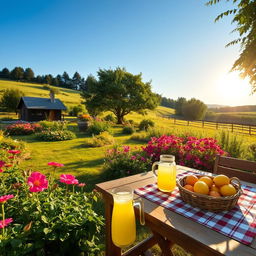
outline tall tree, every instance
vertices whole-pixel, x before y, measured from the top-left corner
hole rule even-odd
[[[9,89],[5,90],[1,98],[0,102],[0,106],[5,109],[5,111],[15,112],[17,108],[17,106],[19,102],[21,97],[24,96],[24,93],[21,91],[17,89]]]
[[[11,78],[11,79],[19,81],[22,79],[23,79],[24,75],[24,69],[21,67],[15,67],[11,72],[10,76]]]
[[[234,40],[226,45],[229,46],[236,44],[240,44],[240,48],[241,52],[240,55],[233,65],[232,71],[238,70],[243,78],[248,77],[252,86],[252,91],[255,92],[256,90],[256,0],[226,0],[227,2],[231,2],[234,4],[234,8],[226,11],[217,16],[216,21],[221,20],[224,16],[233,15],[232,23],[236,23],[236,28],[231,32],[238,32],[238,38]],[[210,0],[206,5],[213,5],[218,3],[222,0]]]
[[[92,113],[104,111],[110,111],[116,115],[118,124],[124,123],[124,116],[128,114],[133,111],[140,113],[148,109],[154,109],[159,103],[159,97],[151,91],[151,86],[150,81],[146,83],[142,82],[142,74],[134,75],[128,72],[123,68],[116,68],[115,70],[109,69],[110,70],[101,69],[97,72],[98,80],[91,76],[88,77],[86,83],[86,90],[82,90],[81,94],[85,101],[86,107],[89,112]]]
[[[193,98],[183,103],[182,108],[182,114],[186,119],[193,120],[201,120],[203,119],[205,115],[207,110],[207,106],[201,101],[194,98]]]
[[[10,72],[8,68],[3,68],[1,72],[0,73],[0,77],[2,78],[9,79],[10,77]]]
[[[186,98],[182,97],[180,97],[176,100],[175,105],[175,114],[178,115],[182,115],[182,107],[185,102],[186,104]]]
[[[68,86],[70,79],[70,78],[67,72],[65,70],[62,76],[62,79],[65,86]]]
[[[34,73],[32,69],[30,68],[26,68],[24,74],[24,79],[28,81],[33,81],[34,77]]]
[[[72,87],[73,87],[72,89],[78,90],[80,87],[82,80],[81,75],[77,72],[75,72],[72,79]]]
[[[48,84],[52,84],[53,76],[50,74],[46,75],[45,75],[44,79],[44,83]]]

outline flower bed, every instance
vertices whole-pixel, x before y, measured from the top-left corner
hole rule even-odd
[[[23,171],[19,169],[18,162],[20,151],[10,151],[2,150],[5,154],[0,162],[2,168],[0,188],[1,193],[0,198],[0,203],[2,207],[0,222],[0,255],[83,255],[98,255],[100,251],[99,236],[103,222],[103,218],[97,215],[93,210],[93,206],[97,198],[95,192],[89,193],[82,192],[85,184],[80,182],[76,177],[70,174],[61,174],[59,180],[54,180],[54,175],[56,168],[63,168],[63,164],[52,162],[47,164],[54,167],[49,175],[45,175],[39,172],[35,172],[30,170]],[[10,155],[14,157],[11,159],[7,158]],[[8,164],[4,161],[9,161]]]
[[[70,140],[76,138],[76,135],[72,132],[68,130],[52,130],[48,129],[36,134],[37,138],[38,138],[45,141],[59,141]]]
[[[7,126],[5,132],[9,135],[27,135],[32,134],[38,132],[42,130],[42,126],[40,124],[32,123],[17,122],[17,123],[12,124]]]
[[[212,171],[215,159],[217,154],[222,155],[228,155],[228,153],[221,149],[216,140],[212,138],[205,138],[199,139],[195,137],[187,137],[183,138],[172,135],[168,136],[164,135],[158,138],[154,137],[149,141],[147,146],[142,148],[144,152],[146,152],[147,156],[152,159],[153,162],[158,161],[161,154],[170,154],[175,155],[176,159],[176,163],[186,166],[202,170]]]

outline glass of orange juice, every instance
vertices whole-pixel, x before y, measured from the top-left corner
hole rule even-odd
[[[129,187],[125,186],[123,187],[117,188],[112,191],[114,202],[112,217],[111,229],[112,235],[112,241],[117,247],[124,248],[130,245],[135,242],[136,236],[136,224],[135,219],[134,206],[138,205],[140,212],[140,222],[143,226],[145,224],[144,217],[144,207],[142,199],[133,200],[133,190]]]
[[[161,155],[160,157],[160,161],[158,162],[153,163],[152,169],[153,173],[157,176],[157,185],[159,189],[160,190],[164,192],[170,192],[175,189],[176,183],[176,169],[175,156],[171,155]],[[158,165],[158,170],[157,168]],[[157,174],[156,172],[157,169]]]

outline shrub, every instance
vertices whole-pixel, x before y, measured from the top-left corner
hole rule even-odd
[[[5,90],[0,101],[0,106],[6,111],[15,112],[17,108],[17,106],[22,96],[23,98],[24,94],[22,91],[21,91],[17,89],[9,89]]]
[[[36,132],[38,132],[42,130],[42,126],[40,124],[30,123],[17,122],[17,123],[12,124],[7,126],[5,132],[9,135],[27,135],[32,134]]]
[[[136,130],[133,126],[129,125],[125,126],[124,125],[122,132],[124,134],[134,134],[132,133],[136,132]]]
[[[191,99],[187,101],[188,102],[183,103],[182,108],[182,114],[186,119],[193,120],[199,120],[203,119],[205,115],[207,110],[207,106],[201,101],[194,98]]]
[[[86,143],[88,146],[95,147],[101,147],[107,145],[111,145],[115,143],[115,141],[112,135],[110,134],[106,131],[104,132],[103,132],[98,135],[92,137],[92,139],[88,139],[90,140]]]
[[[40,121],[39,123],[45,131],[46,129],[54,131],[66,130],[67,128],[67,123],[62,121]]]
[[[183,138],[172,135],[168,136],[164,135],[158,138],[153,137],[143,149],[152,160],[153,161],[158,161],[161,154],[171,154],[176,156],[176,161],[178,164],[198,169],[203,170],[213,171],[213,167],[215,159],[217,154],[222,155],[228,155],[228,153],[221,149],[216,140],[212,138],[205,138],[199,139],[195,137],[189,137]]]
[[[146,158],[144,152],[132,151],[130,147],[129,146],[125,146],[121,147],[116,146],[111,149],[107,150],[105,158],[104,169],[104,179],[109,180],[127,176],[149,171],[151,167],[151,163],[150,159]]]
[[[150,127],[154,127],[154,125],[155,125],[153,121],[148,119],[145,119],[141,121],[139,125],[139,129],[141,130],[145,130],[147,131]]]
[[[113,122],[112,123],[116,122],[116,118],[111,114],[109,114],[103,118],[105,119],[104,120],[109,122]]]
[[[94,121],[91,122],[88,128],[88,133],[92,135],[96,135],[100,134],[100,133],[105,131],[110,132],[110,124],[107,122],[94,120]]]
[[[0,148],[3,149],[7,150],[9,149],[22,150],[24,151],[26,147],[26,143],[22,141],[14,140],[12,138],[8,137],[2,137],[1,135],[0,144]]]
[[[73,186],[78,186],[79,181],[72,175],[60,176],[60,181],[54,180],[53,176],[45,176],[41,173],[28,171],[20,171],[18,164],[12,168],[6,169],[2,174],[0,189],[3,195],[14,195],[13,199],[11,198],[3,205],[6,219],[11,222],[4,230],[0,245],[0,255],[6,256],[9,255],[50,255],[99,255],[101,246],[100,247],[99,238],[103,224],[103,218],[97,215],[93,209],[97,200],[96,193],[83,193],[83,187],[77,187],[76,191]],[[67,178],[74,185],[68,185]],[[36,180],[40,180],[40,186],[35,183]]]
[[[36,134],[37,138],[46,141],[58,141],[71,140],[75,138],[76,138],[76,134],[68,130],[45,130],[41,132]]]
[[[76,105],[72,107],[71,107],[69,111],[69,115],[74,116],[78,116],[79,113],[83,113],[87,110],[85,110],[85,106],[83,105]]]

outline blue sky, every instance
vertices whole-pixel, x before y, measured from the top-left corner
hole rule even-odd
[[[209,104],[240,105],[256,103],[256,96],[250,96],[250,87],[246,81],[240,80],[236,74],[228,75],[227,74],[239,53],[239,46],[225,48],[225,44],[232,40],[236,36],[229,33],[235,26],[230,24],[230,18],[214,23],[214,18],[222,11],[230,7],[225,3],[211,7],[204,6],[206,1],[196,0],[182,0],[178,1],[166,0],[64,0],[10,0],[6,1],[0,0],[1,5],[0,14],[0,29],[1,33],[0,46],[0,69],[6,66],[11,69],[15,66],[30,67],[38,74],[52,73],[54,75],[67,71],[70,75],[77,71],[85,77],[90,73],[96,75],[98,68],[107,68],[124,67],[131,73],[142,73],[144,81],[152,80],[153,90],[167,97],[174,98],[181,96],[188,98],[195,97],[200,99]]]

